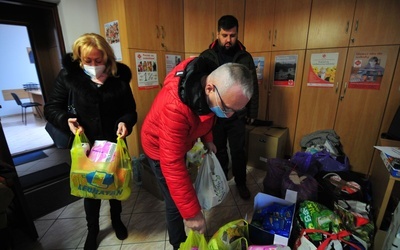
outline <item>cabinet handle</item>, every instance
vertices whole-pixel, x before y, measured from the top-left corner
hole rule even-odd
[[[358,30],[358,28],[359,22],[360,21],[356,20],[355,31],[356,33]]]
[[[347,21],[345,32],[347,35],[349,28],[349,21]]]
[[[268,39],[270,42],[271,38],[271,30],[269,30],[268,35]]]
[[[159,28],[157,24],[156,26],[156,38],[159,38],[160,34]]]
[[[161,46],[165,49],[163,50],[168,51],[167,47],[162,41]]]
[[[163,26],[161,26],[161,29],[162,33],[161,31],[162,37],[163,40],[165,37],[165,31]]]
[[[347,87],[347,82],[345,82],[345,84],[344,88],[343,93],[340,97],[340,101],[342,101],[343,100],[346,93]]]
[[[339,82],[336,83],[335,93],[338,93]]]
[[[274,48],[276,46],[275,42],[276,44],[277,36],[277,30],[275,30],[274,35],[274,39],[273,44]]]

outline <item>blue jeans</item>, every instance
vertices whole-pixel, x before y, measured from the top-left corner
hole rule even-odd
[[[173,249],[179,249],[180,244],[186,240],[186,234],[183,219],[171,196],[170,192],[167,186],[166,181],[162,173],[160,166],[160,162],[152,159],[146,156],[148,163],[155,175],[162,194],[164,198],[166,211],[166,218],[167,228],[169,236],[169,240],[170,244],[175,248]]]

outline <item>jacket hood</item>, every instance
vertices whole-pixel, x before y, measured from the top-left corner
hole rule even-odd
[[[210,60],[205,58],[200,57],[195,59],[188,64],[183,71],[177,71],[176,75],[181,78],[178,85],[178,95],[182,102],[189,106],[192,111],[199,115],[205,115],[210,113],[211,111],[208,105],[207,98],[205,94],[204,87],[201,82],[202,77],[210,74],[213,70],[217,68],[216,64]]]

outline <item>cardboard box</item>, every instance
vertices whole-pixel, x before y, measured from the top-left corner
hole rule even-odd
[[[247,165],[265,170],[266,164],[268,158],[283,158],[288,134],[288,128],[268,127],[256,127],[250,131],[249,135],[248,156],[248,160]]]
[[[390,173],[393,177],[400,177],[400,164],[396,160],[392,160],[394,159],[383,152],[380,152],[380,155],[386,167]]]
[[[290,230],[289,237],[285,237],[277,234],[273,234],[263,229],[256,226],[251,223],[249,225],[249,239],[251,245],[266,245],[279,244],[287,246],[293,226],[293,221],[295,214],[296,208],[297,192],[291,190],[287,190],[285,200],[280,198],[263,193],[259,193],[255,196],[254,201],[254,212],[259,209],[261,209],[270,206],[275,203],[277,203],[285,206],[289,206],[294,204],[292,213],[292,217]]]
[[[141,169],[141,173],[142,187],[144,188],[158,199],[162,201],[164,200],[164,199],[155,176],[153,172],[147,162],[147,160],[143,160],[142,163],[143,169]]]

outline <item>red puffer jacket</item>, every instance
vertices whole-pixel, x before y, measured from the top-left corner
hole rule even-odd
[[[150,110],[145,119],[141,131],[141,140],[142,146],[146,155],[155,160],[159,160],[162,172],[165,178],[172,197],[183,218],[186,219],[193,218],[201,209],[192,183],[185,165],[185,155],[193,146],[197,138],[201,138],[203,142],[212,142],[212,128],[214,121],[214,114],[210,111],[203,115],[195,114],[196,107],[190,106],[182,102],[182,92],[178,95],[178,86],[181,78],[175,73],[182,71],[188,63],[192,62],[193,58],[184,61],[172,70],[165,79],[163,87],[155,99]],[[204,91],[204,87],[201,87],[200,79],[191,80],[190,85],[197,86],[198,91],[186,91],[188,92],[184,99],[190,99],[189,92],[201,92],[202,103],[206,102]]]

